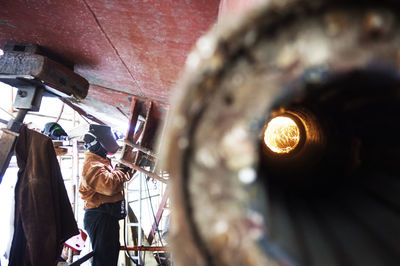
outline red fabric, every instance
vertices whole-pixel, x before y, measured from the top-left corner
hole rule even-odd
[[[29,265],[36,266],[52,266],[56,264],[62,250],[63,244],[67,239],[79,233],[64,184],[52,142],[48,137],[35,131],[23,127],[17,140],[15,150],[16,155],[19,168],[18,181],[15,190],[16,209],[15,218],[15,230],[10,255],[9,266],[16,266]]]

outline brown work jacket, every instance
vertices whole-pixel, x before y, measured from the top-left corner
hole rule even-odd
[[[61,253],[64,242],[71,237],[79,233],[57,159],[52,140],[46,136],[23,126],[15,145],[15,152],[19,168],[18,179],[15,189],[15,227],[9,261],[9,266],[20,266],[24,265],[37,266],[55,266]]]
[[[81,183],[80,182],[79,191],[84,202],[84,210],[98,207],[102,204],[115,202],[123,200],[123,183],[129,180],[130,176],[122,171],[113,169],[110,159],[102,157],[91,152],[86,152],[85,159],[83,167]]]

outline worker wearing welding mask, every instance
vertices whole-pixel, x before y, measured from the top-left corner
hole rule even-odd
[[[85,146],[88,151],[85,155],[81,182],[79,187],[79,191],[84,202],[85,215],[84,218],[84,228],[89,234],[94,252],[93,261],[92,265],[106,265],[108,266],[117,265],[120,246],[119,239],[119,219],[123,219],[126,214],[125,211],[123,189],[123,183],[129,181],[131,176],[130,169],[122,166],[117,166],[114,170],[111,164],[111,160],[106,155],[116,153],[119,147],[109,126],[91,124],[89,128],[89,132],[84,135]]]

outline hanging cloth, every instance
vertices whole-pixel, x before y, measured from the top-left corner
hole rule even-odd
[[[53,145],[51,139],[41,133],[28,129],[25,125],[20,129],[20,134],[16,142],[15,152],[19,169],[17,184],[15,190],[15,231],[12,243],[10,254],[9,266],[22,266],[26,265],[35,266],[55,266],[62,250],[63,243],[72,236],[79,234],[77,226],[68,197]]]

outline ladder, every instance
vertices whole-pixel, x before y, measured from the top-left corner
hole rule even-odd
[[[128,221],[128,215],[125,219],[125,239],[127,239],[129,228],[136,227],[138,232],[138,240],[137,244],[138,248],[143,247],[142,219],[143,197],[143,184],[151,179],[156,180],[164,184],[168,181],[168,174],[158,169],[157,138],[163,130],[163,118],[167,111],[167,106],[160,103],[139,98],[134,97],[132,101],[131,110],[131,115],[129,123],[129,127],[125,138],[121,154],[120,163],[129,167],[135,170],[135,176],[131,179],[139,178],[139,197],[138,201],[139,207],[139,213],[136,212],[137,222]],[[152,243],[164,210],[168,198],[167,189],[165,189],[165,193],[162,197],[161,203],[154,218],[154,222],[150,232],[147,237],[149,246]],[[136,256],[128,255],[132,258],[140,265],[143,263],[141,253],[139,250]],[[125,200],[128,213],[128,205],[130,201],[130,191],[126,183],[126,187]],[[124,250],[133,250],[128,248]]]

